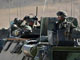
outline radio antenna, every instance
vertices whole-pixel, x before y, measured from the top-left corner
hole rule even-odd
[[[73,7],[73,0],[71,0],[71,15],[72,17]]]

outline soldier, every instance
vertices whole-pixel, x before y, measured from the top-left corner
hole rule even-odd
[[[31,27],[33,28],[34,22],[38,20],[39,19],[35,16],[33,17],[27,16],[26,16],[22,19],[24,20],[22,24],[23,25],[27,25],[27,24]]]
[[[32,28],[34,24],[37,25],[38,20],[37,16],[33,16],[31,19],[29,26],[30,25]]]
[[[59,28],[63,28],[62,24],[64,23],[65,24],[66,23],[67,25],[67,23],[71,24],[71,28],[73,28],[78,27],[78,23],[76,18],[72,17],[67,17],[67,13],[62,11],[58,11],[57,14],[59,22],[58,20],[58,22]]]
[[[25,16],[23,19],[23,21],[21,25],[22,26],[27,25],[25,24],[29,24],[30,17],[29,16]]]
[[[30,20],[31,20],[30,16],[25,16],[23,19],[23,23],[20,25],[24,26],[28,31],[29,29],[31,33],[32,31],[32,27],[30,25]]]
[[[58,11],[57,13],[58,19],[57,27],[58,29],[63,28],[62,24],[65,20],[67,16],[67,14],[66,13],[62,11]]]
[[[75,42],[73,40],[71,36],[72,30],[78,26],[78,23],[76,18],[72,17],[67,17],[67,14],[66,13],[62,11],[58,11],[57,13],[58,19],[58,23],[56,24],[57,28],[57,34],[58,38],[57,36],[58,39],[59,37],[58,42],[59,40],[58,45],[65,46],[73,46]],[[61,36],[61,34],[62,34],[62,35]],[[77,45],[77,44],[76,43],[76,45]]]

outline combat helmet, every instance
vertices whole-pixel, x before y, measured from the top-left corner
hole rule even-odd
[[[30,17],[29,16],[25,16],[23,19],[23,20],[30,19]]]
[[[64,11],[58,11],[57,13],[57,17],[58,16],[66,17],[67,15],[68,14]]]

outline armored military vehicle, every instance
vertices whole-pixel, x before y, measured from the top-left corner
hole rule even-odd
[[[80,60],[80,39],[79,41],[80,35],[80,29],[78,25],[77,19],[73,17],[67,17],[65,22],[63,22],[61,27],[65,27],[63,28],[57,29],[57,27],[58,19],[55,17],[45,17],[41,19],[41,25],[40,34],[40,38],[36,40],[32,41],[32,40],[28,42],[25,42],[24,46],[23,51],[25,54],[25,56],[28,56],[33,58],[33,60]],[[37,41],[36,43],[34,42]]]

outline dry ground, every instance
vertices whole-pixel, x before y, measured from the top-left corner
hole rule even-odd
[[[56,16],[56,12],[60,10],[63,10],[67,12],[69,17],[70,15],[71,17],[71,9],[72,9],[72,17],[73,16],[77,17],[79,22],[80,17],[80,13],[79,8],[80,10],[79,5],[80,1],[78,0],[72,0],[72,4],[73,2],[72,7],[72,8],[71,7],[71,1],[69,0],[45,0],[48,2],[45,4],[46,6],[44,9],[44,0],[11,0],[10,1],[13,1],[11,2],[10,3],[9,5],[9,1],[9,0],[1,0],[0,1],[1,5],[0,3],[0,28],[4,28],[2,27],[7,28],[11,25],[9,24],[11,20],[12,20],[16,17],[20,18],[18,19],[24,19],[22,18],[26,15],[35,15],[36,6],[38,6],[39,10],[38,8],[39,12],[38,10],[38,16],[39,18],[45,16],[53,16],[51,17]],[[10,10],[9,8],[10,6]]]

